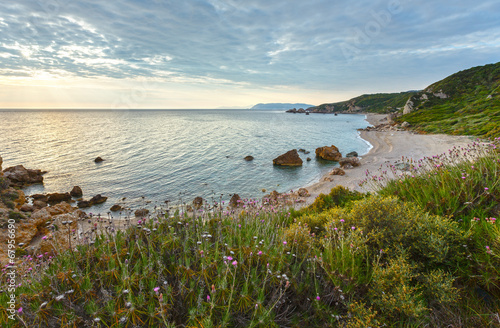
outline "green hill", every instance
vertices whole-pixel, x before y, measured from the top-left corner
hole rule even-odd
[[[409,97],[410,97],[417,93],[416,91],[407,91],[409,92],[391,93],[365,94],[349,100],[335,103],[324,104],[309,108],[309,111],[315,113],[353,113],[362,112],[385,113],[392,113],[397,111],[404,106]]]
[[[431,133],[443,133],[459,135],[473,135],[491,137],[500,135],[500,62],[498,63],[475,67],[456,73],[429,86],[409,99],[404,110],[404,115],[398,118],[399,122],[408,121],[417,131]]]

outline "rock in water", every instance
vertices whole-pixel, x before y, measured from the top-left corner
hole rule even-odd
[[[107,197],[104,197],[99,194],[90,199],[91,206],[92,205],[104,203],[107,199]]]
[[[19,187],[23,187],[29,185],[37,183],[43,183],[43,176],[41,176],[47,172],[39,170],[26,169],[23,165],[18,165],[13,167],[10,167],[4,170],[4,176],[10,180],[11,186]]]
[[[244,160],[248,161],[252,161],[254,158],[254,157],[249,155],[249,156],[244,157]]]
[[[68,201],[71,200],[71,196],[70,193],[50,193],[52,194],[47,194],[48,197],[47,200],[48,203],[53,204],[59,203],[64,201]]]
[[[230,206],[234,207],[238,207],[241,203],[241,199],[239,195],[238,194],[234,194],[231,198],[229,203],[230,205]]]
[[[203,204],[203,198],[198,196],[199,197],[196,197],[193,201],[193,207],[196,209],[200,209]]]
[[[83,201],[78,202],[77,204],[78,208],[87,208],[91,206],[91,203],[88,201],[83,200]]]
[[[274,165],[293,166],[301,166],[303,162],[301,158],[300,158],[296,149],[293,149],[284,154],[281,155],[274,159],[273,162]]]
[[[345,156],[348,157],[358,157],[358,153],[355,151],[353,151],[349,153]]]
[[[82,197],[83,193],[82,189],[78,186],[74,186],[71,192],[70,193],[71,196],[77,198],[78,198]]]
[[[340,167],[343,168],[347,168],[360,166],[361,164],[358,158],[356,157],[352,157],[348,158],[341,158],[339,161]]]
[[[117,204],[113,205],[110,209],[110,211],[116,212],[117,211],[121,211],[123,209],[120,205]]]
[[[140,209],[135,211],[135,217],[144,217],[148,215],[149,214],[149,210],[147,209]]]
[[[100,163],[104,161],[101,157],[97,157],[94,161],[96,163]]]
[[[321,147],[316,149],[315,154],[316,152],[316,156],[326,160],[334,161],[338,161],[342,158],[342,154],[340,153],[338,148],[333,145],[329,147],[327,146]]]
[[[345,171],[343,169],[339,168],[334,168],[330,173],[330,175],[341,175],[341,176],[345,175]]]

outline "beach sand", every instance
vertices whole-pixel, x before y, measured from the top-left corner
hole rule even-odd
[[[328,194],[332,188],[341,185],[350,189],[362,192],[372,191],[368,185],[361,186],[359,184],[367,177],[366,173],[367,169],[371,175],[376,175],[383,169],[387,169],[387,165],[392,164],[404,157],[416,160],[446,152],[455,146],[463,147],[472,142],[472,137],[467,136],[435,135],[425,135],[417,134],[407,131],[361,131],[360,137],[370,143],[372,147],[368,153],[360,156],[361,166],[354,168],[345,170],[344,176],[326,174],[317,183],[306,187],[311,196],[306,201],[303,205],[311,204],[320,193]],[[374,114],[367,114],[367,121],[371,124],[375,126],[382,123],[386,123],[386,115]],[[334,181],[324,181],[324,177],[330,177]]]

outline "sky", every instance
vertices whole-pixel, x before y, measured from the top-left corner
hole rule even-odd
[[[315,105],[345,100],[362,94],[384,92],[397,92],[421,89],[457,71],[500,61],[500,1],[428,0],[133,0],[108,1],[97,0],[18,0],[0,2],[0,108],[81,108],[118,109],[247,108],[258,103],[306,103]]]

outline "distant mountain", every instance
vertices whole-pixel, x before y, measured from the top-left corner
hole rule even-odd
[[[491,137],[500,137],[500,62],[498,63],[475,67],[453,74],[440,81],[436,82],[409,98],[403,110],[403,115],[396,120],[401,122],[407,121],[416,129],[422,132],[437,133],[444,133],[460,135],[471,135]]]
[[[361,112],[384,113],[390,113],[395,112],[403,108],[409,97],[417,93],[416,91],[406,91],[408,92],[393,93],[389,93],[367,94],[356,97],[349,100],[335,103],[328,103],[308,108],[311,113],[353,113]]]
[[[313,107],[314,105],[299,103],[291,104],[293,103],[260,103],[250,108],[253,109],[274,109],[278,110],[296,108],[306,108]]]

